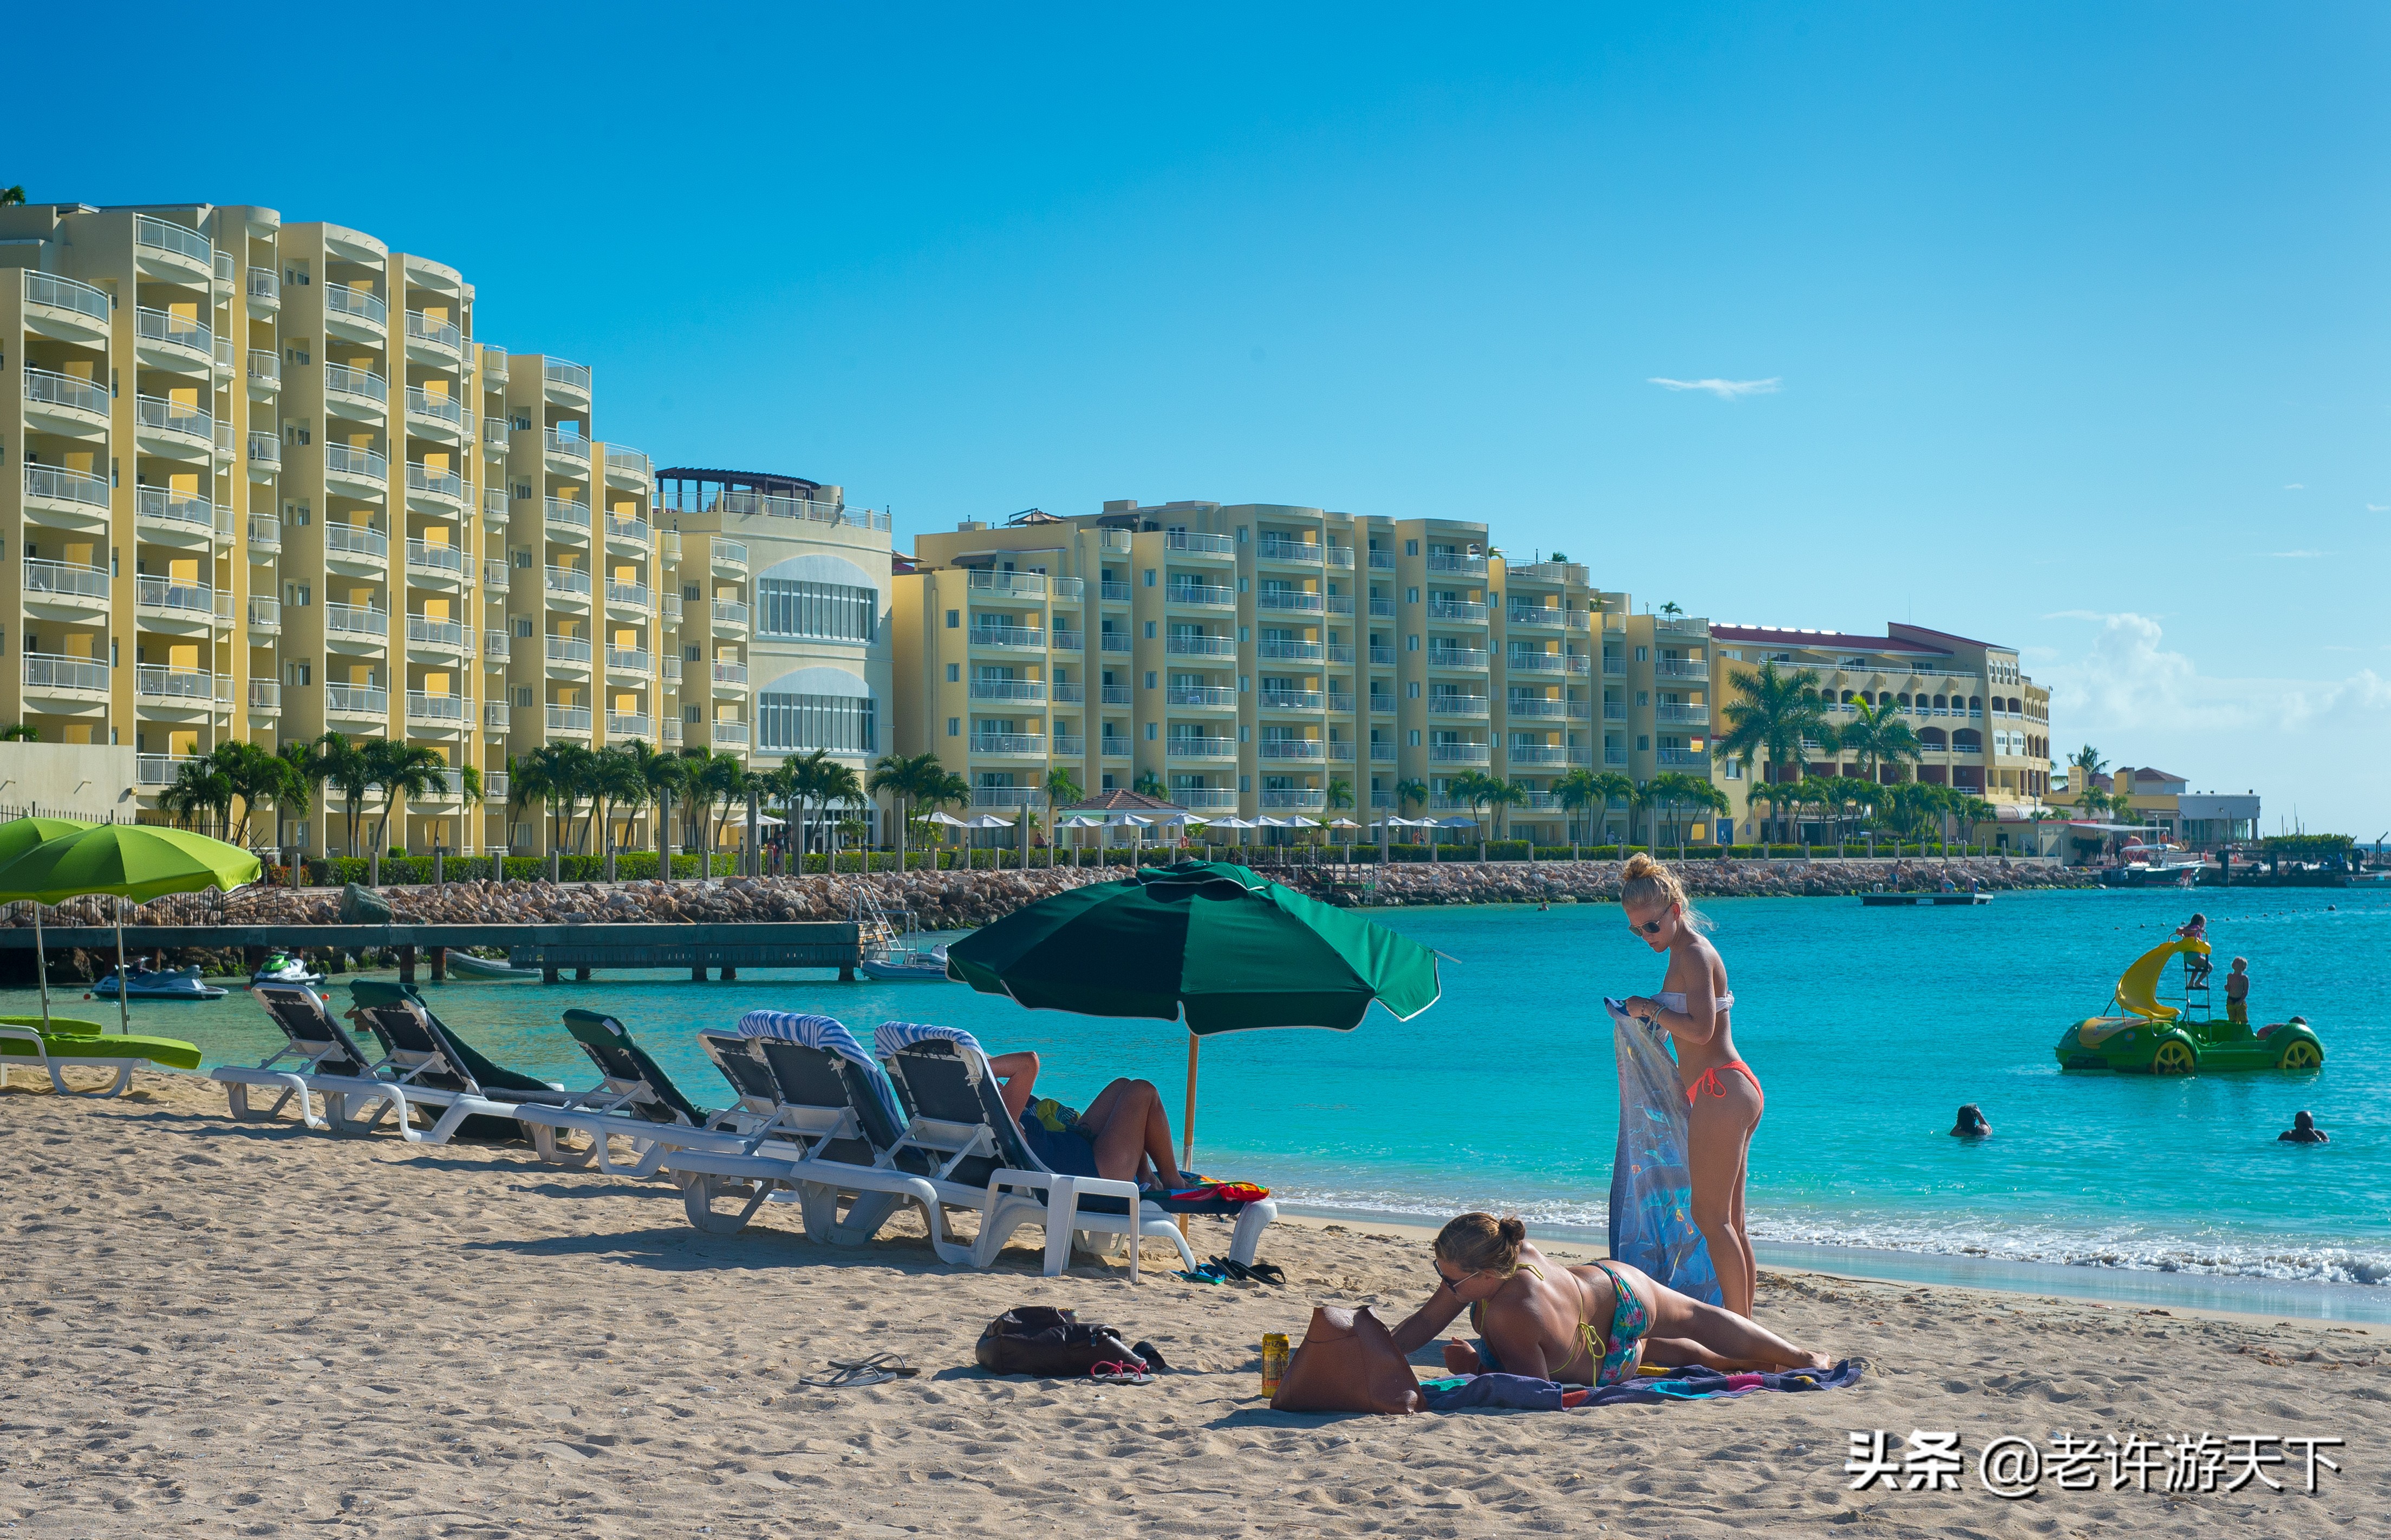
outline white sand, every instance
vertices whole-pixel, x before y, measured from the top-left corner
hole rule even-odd
[[[1760,1316],[1794,1339],[1869,1362],[1864,1385],[1851,1391],[1563,1413],[1333,1418],[1273,1415],[1258,1398],[1258,1341],[1266,1330],[1300,1334],[1312,1302],[1368,1301],[1397,1321],[1430,1283],[1424,1241],[1391,1228],[1282,1222],[1262,1247],[1290,1275],[1287,1289],[1185,1285],[1157,1267],[1141,1287],[1094,1262],[1051,1282],[1037,1275],[1034,1228],[993,1273],[943,1269],[917,1239],[838,1249],[805,1241],[785,1208],[735,1238],[691,1232],[670,1188],[538,1165],[523,1146],[433,1149],[229,1120],[213,1087],[152,1075],[123,1102],[65,1101],[17,1079],[0,1099],[8,1232],[0,1275],[9,1378],[0,1395],[0,1535],[488,1535],[1120,1534],[1571,1534],[2359,1535],[2391,1527],[2391,1341],[2361,1330],[1767,1273]],[[1971,1456],[1993,1437],[2271,1434],[2346,1438],[2320,1494],[2059,1492],[2008,1503],[1980,1489]],[[985,1378],[971,1362],[979,1328],[1010,1303],[1060,1303],[1157,1343],[1180,1371],[1142,1389]],[[1958,1493],[1848,1491],[1848,1432],[1954,1430],[1971,1458]],[[797,1374],[882,1347],[906,1352],[920,1378],[841,1393],[797,1388]],[[1223,1249],[1226,1226],[1204,1222],[1198,1252]]]

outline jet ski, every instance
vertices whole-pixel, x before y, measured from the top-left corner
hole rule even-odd
[[[270,952],[252,977],[252,985],[274,984],[315,986],[324,984],[326,976],[320,972],[309,969],[303,960],[284,951],[277,950]]]
[[[156,970],[138,964],[121,983],[124,1000],[150,1000],[211,1001],[225,998],[227,990],[201,982],[201,971],[196,964],[180,969]],[[120,980],[113,972],[95,984],[90,993],[97,999],[114,1000],[119,997]]]

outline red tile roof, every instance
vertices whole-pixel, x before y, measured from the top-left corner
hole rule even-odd
[[[1949,649],[1883,636],[1872,636],[1789,628],[1728,626],[1712,623],[1709,632],[1714,640],[1751,644],[1949,655]]]

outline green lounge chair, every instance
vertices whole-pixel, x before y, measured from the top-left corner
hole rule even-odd
[[[6,1086],[12,1067],[45,1069],[58,1094],[114,1097],[128,1089],[133,1071],[138,1067],[196,1072],[202,1057],[196,1044],[176,1040],[104,1031],[98,1024],[53,1016],[45,1030],[41,1017],[0,1016],[0,1086]],[[59,1071],[67,1066],[115,1071],[115,1081],[107,1090],[76,1092],[66,1083]]]

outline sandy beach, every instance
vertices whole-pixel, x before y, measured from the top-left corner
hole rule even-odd
[[[0,1152],[11,1175],[1,1296],[10,1374],[0,1398],[0,1534],[33,1535],[829,1535],[1088,1534],[1482,1535],[1521,1529],[1590,1534],[2303,1535],[2379,1533],[2391,1524],[2391,1339],[2381,1331],[1765,1272],[1757,1314],[1791,1339],[1868,1363],[1856,1390],[1650,1407],[1377,1418],[1273,1415],[1259,1398],[1258,1343],[1267,1330],[1299,1335],[1314,1302],[1368,1302],[1397,1321],[1426,1293],[1425,1241],[1394,1227],[1282,1221],[1263,1240],[1289,1286],[1196,1286],[1170,1277],[1152,1243],[1145,1283],[1091,1261],[1054,1281],[1038,1276],[1034,1228],[993,1272],[944,1269],[915,1235],[853,1250],[813,1245],[777,1205],[734,1238],[692,1232],[670,1187],[541,1165],[523,1145],[428,1148],[228,1119],[220,1090],[190,1078],[144,1075],[123,1101],[65,1100],[17,1076],[0,1097]],[[2022,1501],[1984,1491],[1975,1456],[1997,1438],[2168,1441],[2199,1436],[2346,1439],[2308,1496],[2300,1453],[2234,1493],[2116,1490],[2062,1491],[2049,1474]],[[1175,1370],[1138,1388],[988,1378],[971,1361],[987,1319],[1015,1303],[1062,1304],[1158,1345]],[[1952,1430],[1967,1458],[1955,1491],[1850,1491],[1851,1433]],[[798,1386],[828,1358],[900,1351],[919,1378],[840,1392]],[[1226,1226],[1198,1222],[1198,1254],[1225,1249]]]

